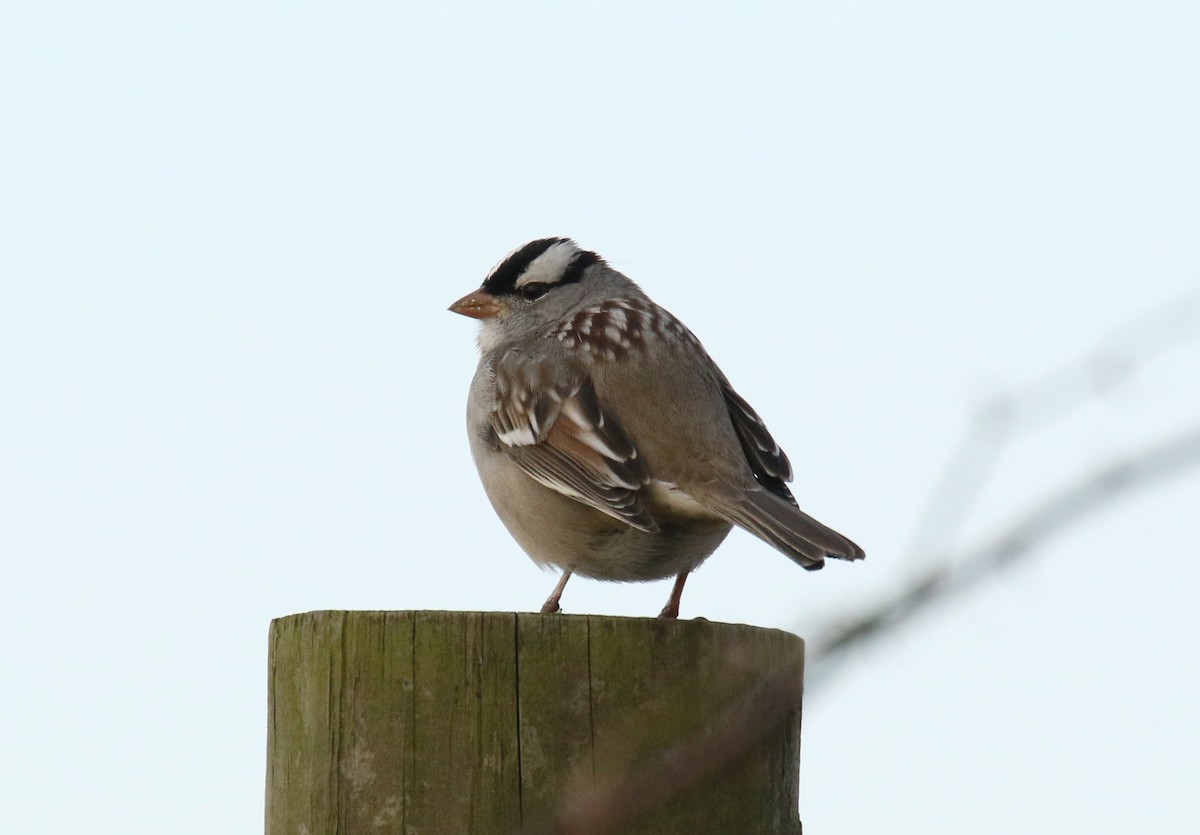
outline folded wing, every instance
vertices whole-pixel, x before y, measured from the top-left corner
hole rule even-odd
[[[648,471],[632,441],[616,420],[602,408],[590,379],[581,369],[563,372],[562,368],[510,351],[501,356],[496,363],[496,402],[490,417],[501,450],[532,478],[547,487],[590,506],[645,532],[657,532],[658,525],[642,504],[641,490],[650,480]]]

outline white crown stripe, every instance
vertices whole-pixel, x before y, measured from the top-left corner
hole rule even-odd
[[[519,289],[529,284],[555,284],[561,281],[568,268],[581,251],[572,241],[566,240],[552,245],[530,263],[513,285]]]

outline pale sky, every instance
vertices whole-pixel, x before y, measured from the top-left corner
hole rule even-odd
[[[801,631],[898,587],[916,518],[974,407],[995,392],[1036,378],[1200,285],[1200,7],[1186,2],[703,4],[168,3],[30,3],[0,12],[4,128],[0,133],[0,629],[4,636],[0,777],[4,832],[181,835],[261,832],[265,759],[266,635],[272,617],[319,608],[535,610],[554,584],[511,541],[485,501],[468,454],[462,414],[475,359],[473,323],[444,311],[508,251],[534,237],[569,235],[608,258],[692,328],[791,456],[802,506],[865,546],[867,562],[807,574],[751,536],[737,532],[689,582],[681,614]],[[1200,813],[1200,656],[1196,653],[1200,471],[1135,496],[1042,547],[1036,557],[856,658],[805,705],[800,816],[812,835],[1193,832]],[[961,538],[972,542],[1092,467],[1200,422],[1200,340],[1192,339],[1149,365],[1126,385],[1012,445]],[[670,583],[633,586],[574,580],[563,599],[566,612],[655,615]]]

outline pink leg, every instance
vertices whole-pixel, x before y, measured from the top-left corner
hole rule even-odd
[[[563,572],[558,582],[549,598],[547,598],[540,611],[543,614],[553,614],[561,611],[559,603],[563,591],[568,580],[571,576],[572,572],[568,570]]]
[[[689,573],[685,571],[676,577],[671,595],[665,607],[663,608],[658,617],[663,618],[669,618],[673,619],[678,618],[682,592]]]

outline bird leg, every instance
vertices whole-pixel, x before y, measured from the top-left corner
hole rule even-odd
[[[671,595],[667,603],[658,616],[660,618],[668,618],[673,619],[678,618],[682,592],[688,575],[687,570],[678,575],[675,581]]]
[[[564,570],[551,595],[547,598],[540,611],[543,614],[553,614],[561,611],[559,603],[563,591],[568,580],[573,573],[569,570]]]

